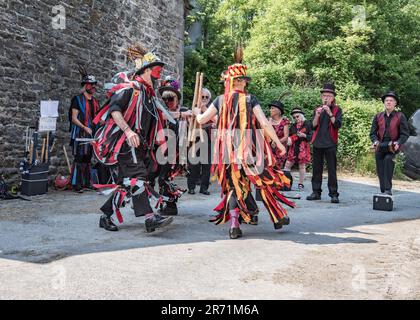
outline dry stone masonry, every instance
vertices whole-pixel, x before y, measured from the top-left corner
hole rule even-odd
[[[26,126],[36,125],[39,114],[39,105],[41,100],[59,100],[58,139],[53,155],[51,170],[53,174],[61,166],[66,165],[61,151],[63,144],[68,144],[69,139],[67,114],[71,97],[80,92],[80,76],[77,70],[77,63],[86,63],[89,72],[93,73],[101,84],[108,82],[117,71],[127,70],[133,66],[127,60],[124,51],[131,44],[139,42],[151,49],[156,47],[159,57],[168,64],[164,74],[182,75],[183,67],[184,11],[185,0],[68,0],[64,1],[52,0],[2,0],[0,6],[0,173],[5,175],[7,179],[16,179],[18,175],[17,163],[23,158],[24,142],[23,137]],[[99,90],[97,97],[104,103],[104,90]]]

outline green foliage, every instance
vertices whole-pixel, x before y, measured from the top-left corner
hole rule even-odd
[[[361,98],[378,97],[386,90],[395,89],[402,98],[403,111],[408,115],[417,109],[420,98],[420,43],[418,35],[420,30],[420,5],[418,1],[381,0],[359,6],[356,1],[302,0],[287,0],[281,1],[271,0],[264,15],[255,18],[248,43],[245,56],[258,81],[267,86],[267,79],[273,79],[273,73],[279,73],[273,80],[276,86],[279,82],[303,86],[312,85],[318,86],[327,81],[334,81],[343,98]]]
[[[184,101],[188,106],[192,98],[196,71],[205,72],[205,85],[216,95],[222,92],[219,82],[221,72],[233,62],[234,47],[239,41],[245,45],[245,59],[252,81],[249,90],[256,95],[265,110],[270,101],[276,99],[286,91],[291,93],[283,99],[288,114],[294,105],[302,107],[309,119],[315,106],[320,102],[319,89],[326,81],[333,81],[336,85],[339,96],[338,104],[342,107],[344,114],[338,152],[340,167],[346,167],[357,173],[375,173],[375,162],[370,150],[369,132],[373,115],[384,108],[378,98],[387,90],[396,90],[401,98],[402,110],[408,116],[419,107],[420,95],[420,17],[420,4],[418,0],[385,0],[367,1],[337,0],[197,0],[200,9],[189,18],[189,22],[200,21],[202,28],[202,40],[200,45],[186,53],[184,79]]]
[[[370,151],[371,142],[369,136],[372,121],[375,114],[383,110],[383,106],[380,101],[342,100],[337,101],[343,111],[343,123],[339,133],[338,156],[340,162],[349,166],[354,166],[359,160],[363,163],[367,159],[364,159]]]

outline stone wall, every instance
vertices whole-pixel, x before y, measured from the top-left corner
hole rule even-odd
[[[156,48],[158,56],[167,64],[164,74],[183,75],[184,0],[69,0],[65,1],[41,0],[2,0],[0,5],[0,173],[5,175],[7,179],[17,179],[18,175],[17,163],[22,159],[24,152],[24,141],[23,137],[26,126],[36,126],[39,115],[39,104],[41,100],[59,100],[59,112],[57,142],[52,154],[52,173],[65,164],[62,151],[63,144],[67,146],[69,141],[67,114],[71,97],[80,92],[80,76],[77,70],[77,63],[85,64],[89,72],[94,74],[101,84],[109,81],[113,74],[118,71],[131,69],[134,65],[126,59],[125,48],[138,41],[150,49]],[[102,103],[104,99],[104,90],[99,90],[96,95]],[[58,19],[58,15],[65,16],[65,28],[62,30],[64,18]],[[53,8],[61,4],[62,8]]]

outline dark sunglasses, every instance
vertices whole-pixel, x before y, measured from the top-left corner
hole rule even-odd
[[[202,96],[202,99],[209,99],[211,97],[207,96]]]
[[[163,98],[164,101],[173,102],[175,98],[176,97],[167,97]]]

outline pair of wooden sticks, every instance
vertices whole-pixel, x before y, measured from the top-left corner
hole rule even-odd
[[[43,162],[47,163],[49,159],[49,132],[47,132],[47,134],[46,138],[43,138],[43,142],[41,151],[41,155],[40,162],[43,163]]]
[[[190,120],[188,134],[188,143],[192,143],[193,153],[195,155],[195,144],[197,135],[196,130],[199,130],[200,137],[200,141],[203,142],[204,140],[203,130],[202,129],[201,124],[198,123],[195,115],[193,114]],[[196,78],[195,87],[192,106],[192,110],[197,107],[201,109],[202,97],[202,91],[203,85],[204,73],[196,72]]]

